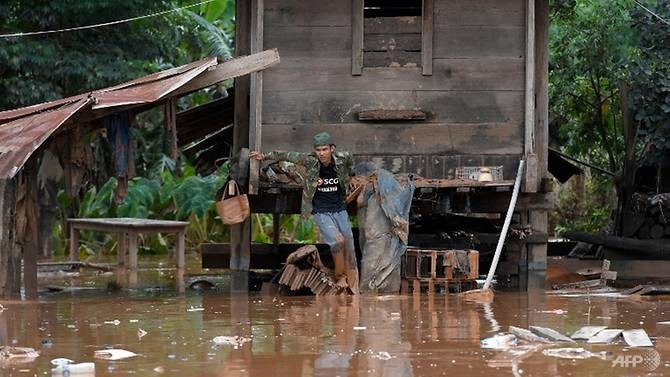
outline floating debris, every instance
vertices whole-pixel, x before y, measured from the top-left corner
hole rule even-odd
[[[51,369],[52,376],[60,376],[83,375],[95,375],[95,363],[92,362],[76,363],[72,360],[65,358],[58,358],[51,360],[51,364],[55,367]]]
[[[563,315],[561,314],[566,314],[569,312],[566,310],[560,309],[556,309],[554,310],[545,310],[539,312],[541,313],[554,314]]]
[[[634,329],[632,330],[626,330],[622,332],[624,340],[629,346],[634,347],[652,347],[654,346],[644,329]]]
[[[376,358],[384,361],[389,360],[393,357],[387,352],[385,351],[379,351],[379,352],[371,357]]]
[[[130,351],[120,349],[107,349],[95,351],[94,355],[96,358],[108,360],[120,360],[137,356],[139,355],[135,353]]]
[[[354,326],[353,329],[354,330],[360,331],[365,330],[368,328],[365,326]]]
[[[191,306],[191,307],[187,309],[187,312],[191,312],[204,311],[204,308],[202,307],[195,307]]]
[[[517,340],[515,335],[511,334],[498,334],[491,337],[482,340],[481,343],[482,348],[490,349],[505,350],[517,344]]]
[[[496,355],[493,359],[487,361],[487,366],[496,368],[513,367],[525,359],[529,357],[543,346],[531,344],[524,344],[526,345],[521,345],[508,349],[504,350]]]
[[[603,344],[601,343],[607,344],[612,342],[622,333],[622,329],[604,329],[588,340],[587,343],[594,344]]]
[[[141,338],[148,334],[148,332],[140,328],[139,328],[137,333],[138,337],[138,339],[142,339]]]
[[[121,323],[118,319],[116,319],[112,321],[104,321],[104,324],[109,324],[117,326]]]
[[[32,348],[26,347],[0,346],[0,364],[7,365],[5,364],[24,363],[28,363],[33,361],[39,356],[39,352]]]
[[[238,336],[216,336],[212,341],[217,345],[232,345],[234,349],[237,349],[246,343],[251,341],[251,338],[249,338]]]
[[[508,331],[512,334],[519,338],[532,343],[550,343],[550,340],[536,335],[529,330],[513,326],[509,326]]]
[[[598,333],[603,330],[607,328],[607,326],[585,326],[580,329],[571,335],[571,338],[577,340],[586,340],[590,339]]]
[[[607,352],[603,351],[594,353],[583,348],[556,348],[554,349],[547,349],[542,352],[545,356],[567,359],[587,359],[593,357],[605,360],[607,359]]]
[[[533,332],[534,334],[552,341],[563,342],[567,342],[574,343],[574,340],[562,334],[557,331],[550,328],[543,327],[537,326],[529,326],[529,330]]]
[[[197,280],[193,282],[189,285],[190,289],[198,291],[204,291],[211,290],[215,288],[215,284],[207,280]]]

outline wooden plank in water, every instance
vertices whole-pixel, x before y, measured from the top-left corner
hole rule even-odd
[[[623,337],[627,344],[632,347],[652,347],[654,346],[644,329],[634,329],[632,330],[627,330],[623,331]]]
[[[572,339],[582,340],[586,340],[590,339],[594,336],[599,332],[607,328],[607,326],[584,326],[571,335]]]
[[[594,344],[603,344],[601,343],[607,344],[612,342],[622,333],[622,329],[606,329],[599,332],[594,336],[587,341],[587,343]]]
[[[550,328],[543,327],[537,326],[529,326],[530,331],[539,336],[547,339],[553,341],[574,343],[574,340],[562,334],[557,331]]]

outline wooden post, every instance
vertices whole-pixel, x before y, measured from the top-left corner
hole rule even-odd
[[[178,159],[178,141],[176,119],[177,108],[176,107],[176,98],[172,97],[165,102],[164,109],[165,126],[169,145],[169,156],[175,163],[175,173],[180,174]]]
[[[351,75],[361,75],[364,57],[363,58],[364,38],[364,0],[352,0],[352,60]]]
[[[125,264],[126,250],[127,246],[126,248],[127,237],[125,232],[119,232],[117,235],[117,262],[118,266],[124,266]]]
[[[525,128],[524,137],[524,153],[526,161],[525,187],[524,192],[537,192],[537,157],[535,154],[535,140],[534,136],[535,116],[535,0],[527,0],[526,13],[526,48],[525,71],[525,111],[524,124]]]
[[[177,259],[176,264],[178,269],[183,269],[185,266],[185,231],[178,232],[176,251],[177,256],[176,254]]]
[[[546,270],[547,264],[547,243],[533,244],[527,244],[528,252],[527,256],[528,260],[528,271],[541,271]],[[529,213],[529,221],[532,231],[537,234],[546,234],[548,226],[548,218],[546,210],[531,210]]]
[[[249,140],[251,151],[261,151],[262,122],[262,72],[258,71],[251,74],[250,111]],[[251,33],[250,46],[252,54],[262,51],[263,45],[263,0],[251,0]],[[252,158],[250,162],[249,194],[258,194],[259,174],[260,162]]]
[[[78,250],[79,246],[79,230],[73,225],[69,223],[70,245],[70,251],[69,249],[70,257],[70,261],[79,261],[79,254]]]
[[[280,226],[281,218],[281,213],[273,213],[273,243],[275,246],[279,245],[280,241],[280,234],[281,230]]]
[[[538,171],[538,178],[543,178],[547,176],[548,162],[548,96],[548,74],[549,34],[549,0],[536,0],[535,19],[535,90],[536,96],[535,119],[535,151],[538,161],[537,167]]]
[[[235,79],[234,118],[233,147],[233,153],[239,157],[241,148],[249,146],[250,126],[249,128],[250,114],[249,104],[250,96],[250,77],[246,75]],[[238,270],[249,271],[250,261],[251,221],[249,217],[243,223],[232,225],[230,229],[231,237],[231,245],[230,266],[231,270]],[[236,1],[235,56],[246,55],[250,53],[250,29],[251,9],[249,1]]]
[[[128,266],[130,270],[136,270],[137,268],[138,252],[137,241],[137,232],[133,231],[128,232],[129,245],[128,249],[129,257],[129,262]]]
[[[16,193],[16,179],[2,179],[0,182],[0,280],[0,297],[6,299],[19,297],[20,293],[21,277],[21,257],[14,246],[16,241],[15,236],[15,215]]]
[[[433,52],[433,28],[434,0],[423,0],[422,13],[422,71],[422,75],[432,75]]]
[[[24,180],[23,190],[23,215],[25,222],[25,227],[22,235],[21,246],[23,257],[23,280],[26,299],[32,300],[37,298],[37,272],[38,238],[38,210],[39,212],[38,197],[37,168],[36,157],[32,157],[25,165],[20,178]]]
[[[527,179],[527,191],[534,188],[536,192],[540,182],[547,175],[548,141],[548,80],[549,26],[549,0],[537,0],[534,15],[535,67],[534,74],[535,90],[534,129],[534,150],[532,156],[536,157],[533,162],[529,157],[527,172],[536,172],[535,181]],[[531,244],[527,245],[528,271],[541,271],[546,270],[547,260],[547,243]],[[548,216],[546,210],[533,209],[529,213],[529,222],[532,230],[536,233],[548,234]],[[529,166],[534,162],[534,167]]]

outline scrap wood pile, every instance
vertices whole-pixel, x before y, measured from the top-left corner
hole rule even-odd
[[[624,236],[642,239],[653,239],[670,238],[670,193],[662,193],[649,197],[639,194],[634,195],[633,199],[634,203],[632,211],[632,216],[626,218],[627,224],[624,228]]]
[[[300,248],[288,256],[286,263],[281,272],[280,270],[278,283],[287,287],[292,291],[297,291],[303,288],[309,288],[316,295],[335,295],[345,293],[347,288],[336,284],[328,270],[321,261],[317,248],[313,245],[307,245]]]

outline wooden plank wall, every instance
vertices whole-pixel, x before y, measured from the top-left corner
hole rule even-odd
[[[264,71],[262,150],[310,150],[311,137],[315,132],[329,131],[340,147],[366,158],[391,164],[401,158],[401,172],[422,165],[425,176],[445,177],[446,169],[431,166],[433,159],[463,162],[485,160],[509,165],[510,159],[515,161],[509,173],[514,174],[516,162],[523,151],[524,123],[525,0],[434,0],[433,74],[424,76],[421,68],[363,68],[360,76],[353,76],[351,69],[352,33],[352,0],[335,0],[315,3],[296,0],[265,0],[264,25],[264,48],[279,48],[282,63]],[[427,113],[426,121],[406,122],[360,122],[356,116],[360,110],[381,109],[420,109]]]

